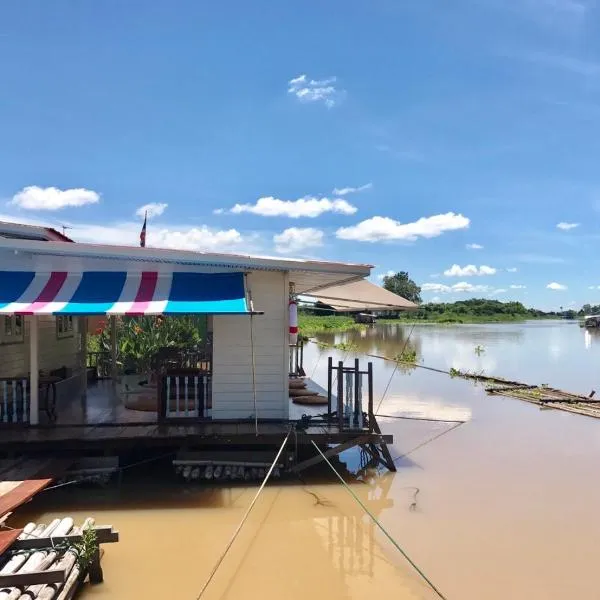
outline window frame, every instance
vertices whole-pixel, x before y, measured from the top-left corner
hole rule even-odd
[[[75,333],[75,328],[74,317],[70,315],[58,315],[55,317],[56,337],[58,340],[67,339],[74,337]]]
[[[0,345],[7,345],[20,344],[24,343],[25,331],[25,321],[23,315],[3,315],[4,319],[0,328]],[[10,323],[9,327],[6,326]]]

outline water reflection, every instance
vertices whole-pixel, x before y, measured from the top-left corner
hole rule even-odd
[[[600,331],[581,328],[574,322],[562,321],[537,321],[522,323],[485,324],[452,326],[444,325],[417,325],[389,324],[377,325],[361,331],[355,330],[343,333],[326,333],[317,335],[317,339],[327,344],[349,344],[358,352],[393,358],[400,354],[404,347],[415,351],[421,364],[446,370],[455,369],[498,376],[534,383],[549,383],[554,386],[572,391],[585,393],[599,384],[600,372]],[[329,349],[321,349],[320,353],[327,354]],[[347,350],[346,355],[353,353]]]

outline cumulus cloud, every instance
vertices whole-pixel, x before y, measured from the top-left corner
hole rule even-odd
[[[343,199],[338,199],[320,198],[307,196],[296,200],[283,200],[272,197],[265,197],[259,198],[255,204],[237,204],[229,211],[234,214],[248,213],[270,217],[283,217],[298,218],[302,217],[313,218],[317,217],[324,213],[329,212],[348,215],[356,213],[357,208]]]
[[[242,244],[245,252],[252,240],[251,236],[244,236],[238,231],[234,229],[222,230],[213,229],[203,225],[194,227],[171,225],[167,225],[159,227],[154,226],[148,227],[147,236],[147,246],[161,248],[216,252],[237,251]],[[69,236],[77,241],[94,243],[139,246],[140,222],[116,222],[103,225],[73,223]]]
[[[443,214],[435,215],[428,217],[423,217],[414,222],[404,224],[388,217],[375,216],[350,227],[343,227],[337,230],[336,235],[339,239],[366,242],[395,241],[415,241],[420,237],[429,238],[436,237],[447,231],[462,229],[469,227],[470,220],[462,215],[451,212]]]
[[[560,222],[555,226],[559,229],[566,231],[576,228],[581,224],[578,223]]]
[[[469,243],[471,244],[467,244],[466,247],[467,249],[476,250],[483,249],[484,247],[484,246],[477,243]]]
[[[275,248],[277,252],[282,253],[300,252],[309,248],[318,247],[323,245],[323,239],[324,235],[323,231],[313,228],[299,228],[293,227],[285,229],[282,233],[274,235],[273,240],[275,244]]]
[[[136,211],[136,215],[143,218],[147,214],[148,218],[153,218],[162,215],[168,206],[168,203],[150,203],[139,207]]]
[[[450,277],[480,276],[497,274],[497,269],[484,265],[478,267],[475,265],[467,265],[462,267],[454,263],[450,268],[444,271],[444,275]]]
[[[567,286],[556,282],[552,282],[548,284],[547,284],[546,288],[552,290],[558,291],[562,291],[567,290]]]
[[[332,108],[340,101],[344,94],[344,91],[336,87],[337,81],[337,77],[332,77],[319,80],[309,79],[306,74],[302,74],[288,81],[288,93],[295,96],[301,103],[322,103],[328,108]]]
[[[361,192],[372,188],[373,186],[371,182],[358,187],[352,187],[336,188],[332,191],[333,195],[338,196],[342,196],[350,194],[355,193]]]
[[[385,277],[391,277],[396,274],[396,272],[392,270],[388,270],[387,272],[377,275],[377,279],[381,281],[383,281]]]
[[[424,283],[421,287],[422,291],[427,292],[442,293],[465,292],[475,293],[476,292],[486,292],[490,290],[489,286],[483,285],[473,285],[467,282],[460,282],[450,286],[448,285],[437,283]]]
[[[55,187],[50,187],[42,188],[38,186],[27,186],[13,196],[10,204],[29,210],[45,210],[50,211],[59,210],[68,207],[78,207],[86,205],[98,203],[101,195],[94,191],[83,188],[75,188],[62,190]]]
[[[513,268],[507,268],[506,271],[512,273],[514,273],[518,271],[519,270],[515,267],[511,267]]]
[[[508,287],[510,287],[510,289],[517,290],[522,289],[526,289],[526,286],[524,285],[516,284],[512,284]]]

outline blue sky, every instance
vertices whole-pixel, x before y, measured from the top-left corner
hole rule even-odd
[[[600,166],[600,3],[596,0],[356,0],[287,2],[105,1],[32,0],[0,4],[0,219],[72,226],[68,232],[75,240],[138,244],[142,207],[149,204],[148,245],[324,258],[376,264],[374,279],[390,270],[407,270],[424,289],[424,299],[454,300],[478,295],[517,300],[546,309],[600,302]]]

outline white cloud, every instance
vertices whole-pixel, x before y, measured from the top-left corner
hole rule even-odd
[[[507,268],[506,271],[512,273],[514,273],[518,271],[519,270],[515,267],[511,267],[513,268]]]
[[[546,288],[551,290],[562,291],[567,290],[567,286],[556,282],[550,282],[546,287]]]
[[[77,188],[62,190],[55,187],[42,188],[38,186],[27,186],[13,196],[10,204],[29,210],[49,210],[47,211],[59,210],[68,207],[78,207],[86,205],[98,203],[100,200],[100,196],[97,192],[83,188]]]
[[[308,248],[323,246],[323,231],[313,228],[299,228],[293,227],[286,229],[279,234],[274,235],[273,240],[275,244],[276,252],[283,253],[299,252]]]
[[[337,229],[336,235],[339,239],[368,242],[391,241],[395,240],[414,241],[420,237],[429,238],[436,237],[447,231],[467,228],[471,221],[462,215],[449,212],[450,213],[436,215],[429,217],[423,217],[414,222],[403,224],[391,218],[376,216],[361,222],[354,226]]]
[[[385,273],[384,273],[377,275],[377,279],[381,281],[387,276],[388,277],[392,277],[396,272],[392,270],[389,270]]]
[[[600,285],[596,286],[592,286],[594,285],[591,286],[590,285],[588,289],[592,290],[599,289],[600,291]]]
[[[243,243],[245,252],[250,240],[249,236],[244,236],[238,231],[234,229],[224,230],[216,230],[203,225],[194,227],[166,226],[149,226],[147,232],[147,246],[153,247],[202,251],[236,251]],[[76,241],[96,243],[138,246],[141,227],[139,222],[123,222],[104,225],[86,224],[73,224],[69,234]]]
[[[485,265],[481,265],[479,268],[475,265],[467,265],[463,267],[455,264],[452,267],[444,271],[444,275],[450,277],[480,276],[496,274],[497,270],[495,268]]]
[[[373,186],[371,182],[366,184],[358,187],[354,187],[334,188],[332,193],[337,196],[343,196],[349,194],[361,192],[372,188]]]
[[[430,303],[440,303],[442,301],[440,297],[438,296],[434,296],[430,301]]]
[[[307,196],[296,200],[283,200],[272,197],[265,197],[259,198],[255,204],[237,204],[229,211],[234,214],[250,213],[262,216],[273,217],[282,217],[298,218],[302,217],[313,218],[317,217],[326,212],[330,212],[348,215],[356,213],[357,208],[345,200],[339,199],[318,198]]]
[[[526,289],[526,286],[524,285],[516,284],[512,284],[508,287],[510,287],[510,289],[517,290],[522,289]]]
[[[304,103],[321,102],[330,109],[336,105],[344,95],[344,91],[336,87],[337,77],[332,77],[319,80],[309,79],[305,73],[288,81],[288,93],[294,95],[299,101]]]
[[[566,231],[579,227],[579,223],[560,222],[555,226],[559,229]]]
[[[469,243],[471,244],[467,244],[466,247],[467,249],[476,250],[483,249],[484,247],[485,246],[475,243]]]
[[[489,286],[481,285],[473,285],[467,282],[460,282],[450,286],[448,285],[436,283],[424,283],[421,287],[422,291],[427,292],[443,293],[464,292],[469,292],[473,293],[478,292],[486,292],[490,290]]]
[[[136,216],[143,218],[147,212],[148,218],[153,218],[162,215],[168,206],[168,203],[150,203],[139,207],[136,211]]]
[[[498,288],[491,292],[489,295],[492,296],[503,294],[507,292],[507,290],[506,289]]]

